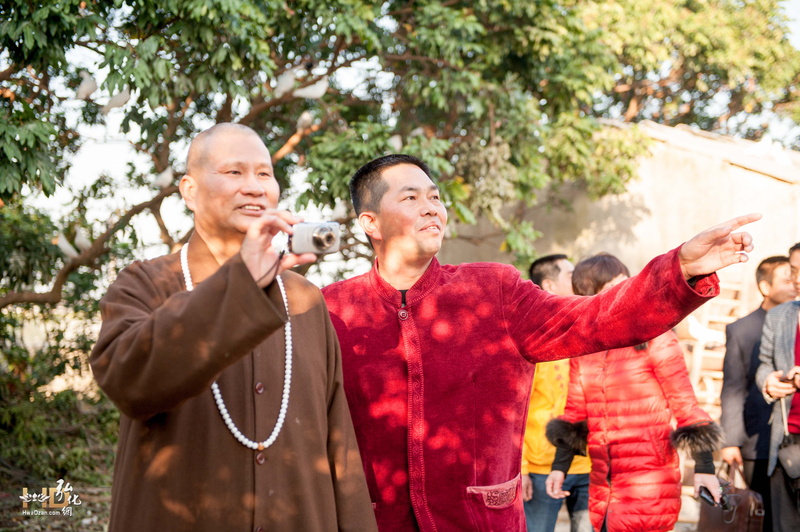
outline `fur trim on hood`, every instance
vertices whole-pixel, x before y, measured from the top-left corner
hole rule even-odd
[[[723,440],[723,434],[719,424],[712,422],[701,422],[679,428],[672,432],[670,436],[670,440],[672,444],[676,449],[689,451],[693,453],[704,452],[711,452],[720,448]]]
[[[586,421],[571,423],[559,418],[555,418],[548,422],[545,433],[547,438],[555,447],[568,449],[582,456],[586,456],[587,452],[588,436],[588,426]]]

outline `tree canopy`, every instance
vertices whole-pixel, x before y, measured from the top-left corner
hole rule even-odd
[[[485,216],[505,235],[504,248],[525,261],[535,254],[536,229],[525,215],[550,192],[567,183],[583,187],[594,197],[623,191],[647,145],[635,128],[604,128],[602,119],[651,120],[749,136],[761,135],[770,122],[747,120],[759,113],[779,112],[796,122],[800,119],[800,54],[787,42],[785,17],[777,0],[591,1],[447,0],[443,1],[277,0],[7,1],[0,4],[0,322],[0,344],[8,374],[0,388],[4,400],[40,390],[48,377],[38,376],[35,350],[72,362],[88,351],[97,321],[97,300],[114,272],[138,255],[142,238],[129,222],[136,216],[153,216],[167,253],[189,237],[164,221],[164,200],[176,194],[187,140],[215,122],[232,121],[254,127],[271,150],[283,190],[295,194],[297,210],[312,206],[331,210],[346,227],[341,264],[370,257],[370,249],[354,230],[346,183],[358,166],[379,155],[401,151],[422,157],[432,168],[452,218],[469,224]],[[124,161],[125,181],[98,174],[88,186],[72,187],[66,178],[90,128],[117,124],[139,157],[135,162]],[[20,323],[33,318],[47,321],[50,333],[45,347],[30,350],[19,342]],[[70,211],[59,218],[32,206],[31,199],[69,188]],[[112,198],[124,204],[110,218],[96,207]],[[127,201],[126,191],[149,190],[146,202]],[[13,421],[4,418],[0,431],[9,431]]]
[[[781,11],[779,1],[697,1],[679,2],[660,0],[641,2],[619,0],[614,2],[595,2],[585,9],[584,18],[588,28],[608,28],[601,39],[614,53],[621,68],[616,72],[614,89],[598,102],[597,111],[634,121],[646,118],[668,125],[687,124],[706,130],[759,138],[769,126],[767,119],[759,120],[753,127],[745,122],[747,117],[773,111],[794,119],[800,88],[798,51],[787,41],[787,15]],[[794,138],[795,149],[800,146]]]

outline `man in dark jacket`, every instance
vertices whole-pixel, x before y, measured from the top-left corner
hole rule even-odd
[[[722,459],[729,464],[738,464],[743,466],[746,480],[750,487],[762,495],[766,511],[764,529],[771,530],[770,494],[767,467],[770,437],[769,420],[771,408],[765,401],[755,382],[755,374],[759,364],[759,352],[762,328],[768,310],[793,299],[796,294],[788,258],[784,256],[775,256],[762,260],[756,271],[757,286],[764,299],[760,307],[745,317],[726,326],[726,352],[723,370],[723,385],[721,397],[721,424],[726,435],[725,446],[722,450]]]

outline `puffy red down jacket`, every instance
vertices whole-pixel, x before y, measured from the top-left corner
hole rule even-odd
[[[712,423],[708,414],[699,407],[688,375],[683,353],[673,332],[669,332],[652,340],[644,351],[631,347],[607,351],[571,359],[570,384],[566,409],[561,419],[577,425],[585,421],[588,425],[588,452],[593,464],[590,476],[590,514],[593,527],[599,532],[605,520],[609,532],[671,531],[676,523],[680,508],[680,476],[678,455],[670,440],[673,417],[684,441],[694,451],[692,431],[702,440],[705,427]],[[707,442],[698,441],[698,449]]]

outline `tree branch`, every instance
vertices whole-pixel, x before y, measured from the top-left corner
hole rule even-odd
[[[457,66],[441,58],[437,58],[431,57],[414,55],[407,53],[402,55],[385,54],[382,56],[384,60],[391,61],[403,62],[408,60],[417,61],[428,64],[432,64],[438,67],[445,66],[451,69],[459,71],[464,71],[463,67]]]
[[[265,100],[259,103],[253,105],[247,115],[246,115],[238,122],[241,124],[246,125],[255,120],[260,113],[271,107],[280,103],[287,102],[292,99],[291,91],[278,98],[274,98],[269,100]]]
[[[0,82],[10,79],[11,76],[19,70],[15,64],[13,64],[1,72],[0,73]]]
[[[273,163],[277,162],[293,151],[303,138],[304,137],[319,130],[324,123],[324,121],[318,124],[315,124],[305,129],[296,131],[281,148],[276,151],[272,158]]]
[[[149,209],[154,218],[155,218],[160,230],[162,241],[172,250],[175,246],[175,242],[168,230],[161,214],[160,209],[163,201],[160,201]]]
[[[415,7],[413,2],[409,2],[408,7],[401,8],[387,13],[388,16],[394,16],[402,14],[410,14],[414,13],[417,8]],[[440,7],[449,7],[460,3],[460,0],[451,0],[440,3]]]
[[[461,240],[477,246],[483,244],[485,240],[491,238],[504,237],[505,233],[501,231],[489,233],[478,235],[468,236],[459,234],[451,238]]]
[[[633,92],[630,99],[625,113],[624,114],[624,122],[630,122],[638,115],[641,101],[642,97],[637,94]]]
[[[74,259],[67,261],[57,274],[49,292],[40,293],[34,292],[11,292],[0,298],[0,309],[13,304],[26,303],[33,303],[41,305],[54,305],[61,301],[63,288],[69,275],[81,266],[91,266],[94,261],[109,251],[106,244],[114,234],[126,226],[134,216],[162,202],[164,198],[178,192],[178,186],[171,186],[164,189],[152,199],[134,206],[121,216],[119,220],[93,242],[91,247],[81,253]]]
[[[167,109],[169,116],[166,129],[163,134],[163,139],[157,150],[158,155],[156,169],[159,172],[164,171],[169,165],[169,147],[182,120],[184,115],[183,110],[188,108],[191,104],[194,96],[190,95],[184,99],[182,109]]]
[[[136,151],[148,157],[153,161],[154,167],[159,168],[159,160],[157,155],[155,151],[150,151],[144,144],[137,142],[131,142],[131,144]]]
[[[275,98],[261,102],[252,106],[250,111],[238,123],[246,125],[256,119],[258,115],[267,109],[281,103],[287,102],[293,99],[292,92],[285,94],[279,98]],[[343,62],[342,64],[331,67],[323,76],[316,76],[308,79],[297,88],[307,87],[319,81],[325,75],[329,76],[335,71],[363,58],[360,54]]]
[[[216,123],[225,122],[230,122],[232,115],[232,109],[233,97],[229,92],[226,96],[225,101],[222,106],[218,111],[216,115]]]
[[[488,114],[490,133],[489,138],[490,136],[490,143],[494,144],[496,136],[495,116],[495,112],[494,103],[490,100],[488,104]]]

